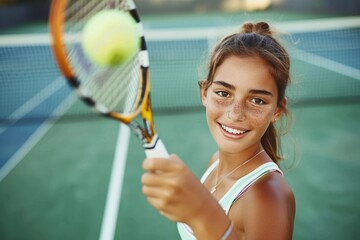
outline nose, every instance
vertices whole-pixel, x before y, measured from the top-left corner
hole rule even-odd
[[[237,102],[233,104],[227,112],[227,115],[228,119],[235,121],[244,121],[246,119],[244,111],[245,110],[241,103]]]

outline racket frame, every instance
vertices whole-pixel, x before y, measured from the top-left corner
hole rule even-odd
[[[136,109],[130,113],[123,114],[118,112],[110,111],[105,107],[95,101],[84,92],[73,68],[67,56],[68,50],[65,43],[64,36],[65,11],[68,1],[66,0],[52,0],[49,19],[49,29],[51,34],[53,51],[56,61],[61,72],[67,81],[81,99],[98,113],[104,116],[123,122],[131,128],[135,134],[142,142],[147,156],[150,157],[161,157],[168,158],[168,154],[166,149],[162,142],[159,138],[154,125],[150,95],[150,86],[149,59],[142,24],[134,2],[131,0],[126,0],[129,7],[129,12],[132,17],[137,23],[141,43],[139,55],[140,63],[139,75],[141,84],[139,92],[141,91],[139,99],[137,98]],[[135,119],[141,115],[143,122],[143,126],[140,125]]]

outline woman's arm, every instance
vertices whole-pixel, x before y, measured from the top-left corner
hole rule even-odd
[[[143,192],[146,196],[150,204],[157,209],[164,216],[173,221],[182,222],[191,227],[197,239],[216,240],[220,239],[230,227],[230,220],[216,200],[182,161],[175,155],[171,155],[169,159],[144,159],[143,168],[147,171],[142,175]],[[237,239],[234,231],[230,231],[229,236],[225,239]]]
[[[263,239],[272,240],[288,240],[292,239],[293,228],[295,213],[295,199],[291,190],[285,181],[282,175],[276,172],[272,172],[264,176],[257,182],[247,190],[247,191],[237,203],[233,207],[230,214],[231,217],[239,217],[241,220],[241,227],[244,232],[245,239],[250,240],[259,240]]]

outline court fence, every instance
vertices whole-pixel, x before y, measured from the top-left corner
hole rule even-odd
[[[360,17],[343,17],[341,18],[278,22],[272,24],[289,51],[292,61],[292,83],[287,94],[291,105],[322,102],[322,103],[349,100],[360,102]],[[19,34],[15,35],[0,35],[0,124],[11,124],[15,122],[46,118],[71,117],[77,118],[95,116],[83,103],[79,101],[61,76],[55,62],[52,54],[50,38],[48,34]],[[145,29],[150,57],[151,87],[154,111],[173,112],[202,109],[197,82],[206,76],[207,57],[217,41],[227,34],[238,30],[238,26],[220,26],[205,28]]]

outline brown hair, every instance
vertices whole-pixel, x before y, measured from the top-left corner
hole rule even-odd
[[[285,115],[289,116],[289,113],[282,101],[286,98],[285,91],[290,81],[290,61],[289,56],[286,50],[274,36],[273,32],[270,28],[269,24],[265,22],[251,23],[250,22],[242,25],[240,32],[229,35],[222,39],[215,48],[210,58],[208,65],[208,74],[206,79],[199,82],[200,88],[205,90],[212,84],[215,73],[217,69],[229,56],[248,57],[260,57],[268,64],[270,72],[274,79],[277,86],[278,94],[277,105],[281,107]],[[271,123],[262,138],[261,143],[265,150],[275,163],[276,162],[281,159],[280,150],[278,144],[279,138],[279,134],[273,123]]]

